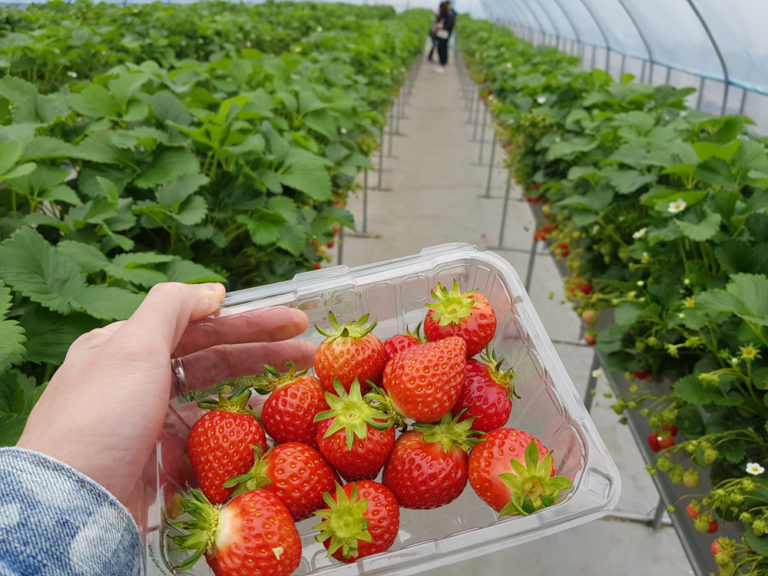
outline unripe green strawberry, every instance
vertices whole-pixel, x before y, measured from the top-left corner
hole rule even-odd
[[[199,402],[200,407],[210,409],[193,425],[187,440],[187,451],[198,485],[208,499],[215,504],[221,504],[231,497],[233,489],[223,486],[229,478],[245,473],[254,465],[254,455],[253,446],[258,445],[264,452],[267,447],[265,434],[255,415],[247,408],[247,402],[250,396],[250,390],[246,389],[233,395],[228,399],[220,396],[218,400],[206,400]]]
[[[333,557],[345,563],[349,563],[366,556],[388,550],[394,542],[399,528],[400,514],[397,500],[390,490],[378,482],[367,480],[362,480],[338,486],[333,497],[329,492],[325,496],[326,508],[315,513],[323,521],[313,527],[321,532],[315,538],[322,543]]]
[[[386,365],[383,378],[383,386],[394,408],[403,416],[419,422],[435,422],[441,419],[455,404],[464,382],[466,362],[466,343],[464,339],[455,336],[436,341],[417,344],[400,353]]]
[[[428,311],[424,321],[424,333],[428,341],[436,341],[451,336],[458,336],[466,340],[466,357],[471,357],[484,350],[494,337],[496,328],[496,315],[488,299],[476,290],[461,291],[455,279],[450,292],[439,283],[431,293],[434,302],[427,304]]]
[[[372,332],[376,325],[375,320],[367,327],[368,314],[365,314],[355,322],[350,322],[340,325],[331,311],[329,317],[331,331],[315,327],[326,338],[316,349],[314,357],[314,370],[326,392],[334,390],[334,382],[337,378],[348,392],[354,379],[359,381],[363,394],[368,391],[367,380],[379,385],[386,358],[383,342]]]
[[[180,550],[193,550],[194,554],[178,566],[182,570],[190,569],[203,555],[216,576],[241,576],[246,573],[267,576],[289,576],[300,565],[302,548],[300,536],[288,510],[276,495],[267,490],[259,489],[241,494],[222,506],[212,505],[199,490],[192,490],[181,502],[181,507],[192,518],[170,522],[181,533],[171,536]]]

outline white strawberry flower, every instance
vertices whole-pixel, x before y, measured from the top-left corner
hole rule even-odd
[[[602,369],[598,368],[598,369],[593,370],[591,374],[593,378],[598,379],[602,377],[603,376],[603,372]]]
[[[683,199],[679,198],[674,201],[669,203],[668,208],[668,212],[675,214],[680,212],[684,210],[687,205]]]
[[[746,465],[746,473],[756,476],[762,475],[765,471],[765,468],[758,463],[755,462],[751,462]]]
[[[635,239],[639,239],[645,236],[647,229],[648,228],[644,227],[640,229],[633,233],[632,237]]]

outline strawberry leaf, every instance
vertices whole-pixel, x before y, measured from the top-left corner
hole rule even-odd
[[[67,313],[73,310],[73,305],[82,294],[85,287],[85,278],[78,265],[61,254],[37,232],[29,228],[21,228],[0,244],[0,276],[13,288],[31,300],[39,303],[51,310],[62,313]]]
[[[7,319],[7,314],[11,307],[12,301],[11,290],[0,279],[0,373],[2,373],[11,366],[20,362],[25,358],[25,348],[26,336],[24,328],[15,320]]]
[[[14,445],[18,440],[31,410],[46,386],[38,386],[34,379],[23,374],[17,370],[12,370],[4,374],[0,374],[0,445]]]
[[[226,282],[225,277],[197,263],[176,257],[167,267],[165,272],[167,277],[167,281],[190,283],[211,282]]]

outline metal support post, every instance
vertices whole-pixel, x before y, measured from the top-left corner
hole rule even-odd
[[[473,133],[472,142],[477,142],[477,134],[480,121],[479,117],[480,115],[480,108],[484,108],[484,104],[481,98],[479,96],[477,100],[478,106],[477,104],[474,120]]]
[[[495,155],[497,144],[498,133],[496,129],[494,129],[494,135],[492,144],[491,149],[491,156],[490,158],[488,175],[487,179],[485,197],[489,199],[495,159]]]
[[[599,368],[600,362],[597,354],[593,352],[593,357],[587,382],[584,400],[584,404],[588,412],[591,412],[597,382],[597,378],[594,376],[594,372]]]
[[[484,107],[480,140],[479,155],[478,161],[478,165],[482,165],[484,148],[485,140],[485,135],[487,120],[489,113],[489,109],[486,105]]]
[[[666,511],[666,507],[664,501],[660,496],[654,515],[651,525],[652,529],[656,531],[661,527],[663,519],[664,514]]]
[[[526,274],[524,285],[526,292],[530,293],[530,289],[534,267],[536,255],[537,242],[534,238],[529,253],[529,257]]]
[[[393,136],[394,130],[394,104],[389,112],[389,124],[388,151],[387,156],[392,157]]]
[[[382,137],[379,150],[378,173],[378,178],[377,189],[381,191],[382,187],[383,160],[384,136],[382,131]]]
[[[362,232],[363,236],[367,234],[367,220],[368,198],[368,171],[366,168],[364,171],[364,183],[363,206],[363,213]]]
[[[498,245],[499,249],[503,248],[504,234],[506,223],[506,219],[508,208],[510,194],[511,184],[511,175],[508,171],[507,174],[505,188],[505,192],[502,213],[501,223],[499,233],[499,238]]]
[[[343,262],[343,257],[344,235],[344,226],[340,226],[338,234],[336,241],[337,241],[337,264],[342,266]]]

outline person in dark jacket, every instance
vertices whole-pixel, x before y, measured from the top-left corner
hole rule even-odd
[[[440,64],[436,71],[443,72],[444,68],[448,61],[448,43],[455,24],[455,12],[452,8],[450,2],[445,1],[440,4],[437,22],[437,28],[435,33],[437,40],[437,48]]]

